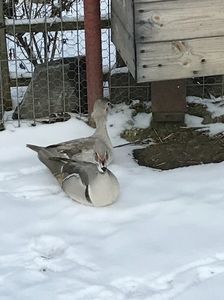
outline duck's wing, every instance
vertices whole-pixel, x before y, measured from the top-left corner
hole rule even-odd
[[[88,186],[90,180],[89,178],[89,174],[88,170],[89,168],[89,164],[94,165],[90,163],[80,162],[73,161],[65,157],[62,157],[58,156],[58,152],[57,147],[43,147],[35,145],[27,144],[27,147],[33,150],[38,153],[38,157],[41,162],[45,165],[58,180],[61,184],[66,177],[71,175],[72,174],[77,174],[80,178],[82,182],[85,186]]]
[[[46,165],[54,175],[58,173],[62,165],[62,162],[56,161],[58,162],[53,162],[53,161],[48,159],[51,159],[49,158],[58,155],[58,154],[55,148],[50,149],[45,148],[47,147],[36,146],[38,145],[27,144],[26,146],[36,152],[37,152],[38,156],[38,157],[42,163]]]
[[[55,177],[60,181],[61,181],[61,170],[65,162],[57,160],[59,161],[57,161],[51,160],[51,157],[53,157],[56,155],[55,151],[49,150],[45,148],[41,148],[38,152],[38,157],[41,162],[46,166],[48,167],[48,168]]]
[[[63,168],[61,170],[63,174],[64,179],[68,176],[75,174],[79,176],[83,184],[83,185],[88,186],[94,179],[97,176],[98,170],[96,165],[90,162],[77,161],[66,158],[58,157],[51,157],[51,159],[50,160],[58,162],[60,162],[63,164]]]
[[[72,140],[65,142],[60,143],[47,146],[46,148],[50,150],[55,148],[58,154],[59,155],[64,154],[68,157],[71,158],[81,154],[89,151],[93,151],[93,147],[95,140],[93,137],[89,137],[87,138],[83,138]]]

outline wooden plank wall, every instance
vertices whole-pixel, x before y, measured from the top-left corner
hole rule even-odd
[[[152,0],[148,1],[140,0],[135,0],[135,33],[136,45],[137,67],[137,80],[140,82],[172,79],[211,75],[224,74],[224,0]]]
[[[123,59],[131,73],[135,76],[136,68],[135,53],[134,30],[133,9],[132,0],[112,0],[111,21],[112,40],[115,45],[117,50]]]
[[[213,37],[215,38],[195,39],[184,41],[162,42],[158,43],[138,44],[137,51],[137,55],[139,59],[138,64],[138,78],[139,82],[149,81],[166,80],[182,78],[198,77],[208,75],[213,75],[224,74],[224,37]]]
[[[178,1],[155,2],[153,3],[148,2],[136,4],[136,41],[141,42],[143,36],[145,42],[168,41],[182,39],[190,39],[224,35],[224,0],[180,0]]]

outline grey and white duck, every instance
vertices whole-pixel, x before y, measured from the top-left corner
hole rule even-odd
[[[37,151],[40,161],[46,165],[51,172],[57,179],[65,193],[74,200],[82,204],[98,207],[110,205],[116,201],[118,197],[120,188],[116,176],[105,166],[101,162],[100,158],[107,150],[103,142],[96,140],[93,146],[94,152],[98,154],[95,157],[95,163],[82,161],[79,161],[72,159],[55,156],[53,152],[47,148],[42,148]]]
[[[64,142],[50,145],[45,147],[34,145],[29,144],[26,146],[37,152],[41,150],[46,149],[54,156],[59,156],[63,158],[69,158],[75,160],[90,162],[95,163],[95,157],[96,153],[94,150],[94,145],[98,142],[104,143],[106,151],[99,158],[103,164],[108,164],[112,161],[113,153],[113,147],[107,131],[107,118],[108,112],[110,105],[110,103],[107,98],[97,99],[93,107],[92,117],[96,124],[96,128],[94,134],[88,137],[71,140]]]

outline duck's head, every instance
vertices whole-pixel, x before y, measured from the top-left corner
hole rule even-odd
[[[94,104],[92,115],[91,115],[95,122],[98,120],[103,118],[106,119],[108,114],[109,108],[112,106],[110,102],[107,98],[100,98],[99,100],[98,98]]]
[[[108,161],[109,157],[108,150],[106,144],[102,141],[97,139],[94,145],[94,158],[97,165],[98,169],[101,173],[104,173],[107,169]]]

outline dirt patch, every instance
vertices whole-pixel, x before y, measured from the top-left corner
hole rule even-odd
[[[193,165],[204,164],[213,162],[216,163],[224,161],[224,136],[218,136],[211,138],[204,133],[195,131],[194,129],[187,128],[183,129],[179,128],[176,132],[172,131],[167,136],[161,135],[160,131],[156,131],[156,135],[155,143],[143,149],[137,149],[133,151],[134,157],[138,162],[141,165],[164,170]]]
[[[141,165],[163,170],[173,169],[179,167],[211,163],[216,163],[224,161],[224,135],[222,134],[210,137],[206,131],[199,128],[192,128],[182,127],[177,124],[168,123],[164,124],[158,124],[152,127],[144,129],[134,128],[126,130],[122,133],[122,137],[126,139],[130,142],[138,141],[139,144],[147,140],[147,142],[151,141],[151,144],[144,148],[136,149],[133,151],[133,155],[137,162]],[[188,113],[198,116],[203,118],[205,124],[219,122],[224,120],[223,116],[219,117],[219,119],[212,118],[211,113],[206,110],[206,106],[194,103],[189,105],[188,109]]]
[[[207,111],[207,107],[205,105],[197,103],[188,103],[188,114],[196,116],[203,118],[202,124],[220,123],[224,123],[224,115],[216,116],[217,117],[212,116],[211,112]],[[218,102],[217,103],[218,105]]]
[[[203,119],[202,123],[205,124],[214,123],[215,121],[212,116],[212,115],[208,110],[207,112],[207,107],[205,105],[197,103],[188,103],[188,108],[187,106],[188,114],[196,116],[203,118]]]

